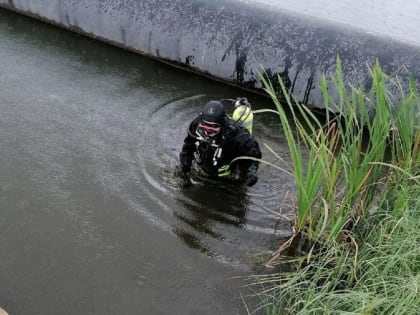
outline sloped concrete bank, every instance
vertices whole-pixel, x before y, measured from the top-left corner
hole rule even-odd
[[[354,85],[364,85],[368,87],[370,83],[366,63],[372,63],[377,57],[386,72],[405,76],[409,73],[420,79],[420,44],[403,42],[385,35],[380,35],[350,26],[286,10],[270,1],[264,3],[257,0],[128,0],[122,1],[108,0],[0,0],[0,6],[47,21],[68,29],[180,66],[235,84],[252,89],[261,89],[259,74],[263,69],[273,78],[280,74],[298,100],[322,108],[322,98],[318,88],[321,73],[335,72],[336,55],[339,54],[343,62],[343,72],[345,81]]]

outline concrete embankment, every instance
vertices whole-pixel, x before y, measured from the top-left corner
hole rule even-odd
[[[331,20],[298,13],[299,9],[291,11],[271,0],[128,0],[124,1],[106,0],[0,0],[0,6],[47,21],[68,29],[88,35],[128,49],[232,83],[252,89],[261,89],[259,74],[263,69],[273,80],[280,75],[298,100],[322,108],[322,98],[318,88],[321,74],[335,71],[336,56],[340,54],[343,64],[343,72],[346,83],[368,87],[370,83],[367,65],[378,58],[385,72],[405,76],[409,73],[420,79],[420,43],[404,41],[395,37]]]

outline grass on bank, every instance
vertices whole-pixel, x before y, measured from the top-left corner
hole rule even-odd
[[[410,207],[401,207],[383,208],[367,220],[362,228],[354,233],[354,237],[359,244],[357,250],[344,246],[323,248],[310,263],[291,273],[259,277],[258,281],[264,284],[265,290],[260,295],[262,302],[257,314],[294,314],[379,314],[412,315],[417,314],[420,307],[419,291],[420,287],[420,236],[418,230],[420,219],[419,213],[420,205],[417,198],[411,198],[408,202]],[[392,214],[393,209],[397,209],[403,214],[399,219]],[[411,195],[417,196],[420,191],[418,187],[412,187]]]
[[[420,287],[420,235],[417,229],[420,223],[420,204],[417,198],[420,191],[420,135],[416,115],[420,110],[420,101],[415,82],[411,79],[406,90],[398,79],[388,77],[377,62],[371,70],[372,88],[368,91],[355,87],[349,89],[344,84],[340,59],[337,57],[337,70],[332,79],[334,92],[324,76],[320,83],[327,115],[325,121],[321,121],[305,107],[296,102],[287,91],[279,78],[285,101],[293,117],[291,125],[271,82],[264,79],[265,90],[271,97],[279,113],[281,125],[289,146],[297,189],[296,219],[294,226],[294,238],[303,238],[310,246],[293,273],[260,277],[258,281],[266,288],[261,294],[263,302],[259,311],[263,310],[267,314],[418,314]],[[285,247],[280,247],[269,263],[276,264]],[[330,115],[333,109],[342,112],[341,116]],[[339,96],[336,103],[330,95],[332,91]],[[309,156],[308,162],[304,163],[304,154]]]
[[[366,217],[366,211],[374,200],[380,195],[385,186],[384,182],[391,167],[404,170],[410,173],[413,166],[419,159],[420,134],[415,124],[415,113],[420,110],[420,104],[415,82],[410,80],[408,95],[398,82],[388,78],[377,63],[370,71],[372,78],[372,89],[367,92],[360,88],[353,88],[349,93],[344,84],[340,59],[337,57],[337,72],[331,79],[339,99],[337,103],[331,98],[326,77],[321,78],[321,87],[326,115],[325,121],[321,121],[306,107],[301,105],[288,94],[279,76],[279,79],[285,100],[292,115],[292,126],[271,82],[263,78],[265,90],[271,97],[278,111],[282,128],[287,140],[293,165],[293,173],[297,188],[296,220],[294,226],[296,235],[302,236],[310,243],[326,243],[332,246],[343,238],[343,230]],[[395,103],[397,99],[388,90],[391,83],[400,90],[399,104]],[[332,109],[343,115],[331,115]]]

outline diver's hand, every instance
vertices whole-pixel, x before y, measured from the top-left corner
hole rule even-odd
[[[249,174],[246,179],[246,184],[249,188],[250,187],[256,184],[258,180],[258,177],[254,174]]]
[[[258,177],[254,168],[250,168],[247,173],[245,182],[248,187],[250,187],[256,184],[258,180]]]
[[[181,170],[180,176],[182,180],[182,184],[185,186],[190,186],[192,184],[190,174],[190,172],[183,170]]]

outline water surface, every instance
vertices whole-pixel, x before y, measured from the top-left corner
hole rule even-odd
[[[178,154],[189,123],[208,100],[241,96],[248,96],[256,109],[272,106],[268,100],[125,51],[4,11],[0,12],[0,304],[12,314],[245,314],[240,294],[246,291],[244,281],[235,277],[254,273],[265,255],[290,233],[289,222],[278,217],[279,209],[286,218],[291,218],[290,201],[284,197],[295,186],[290,177],[267,166],[261,166],[258,185],[246,190],[208,185],[198,182],[188,189],[182,188],[174,174],[178,161]],[[254,126],[255,134],[263,149],[264,158],[271,162],[277,159],[263,144],[270,146],[283,158],[285,169],[290,167],[286,146],[276,118],[267,114],[257,114]]]

